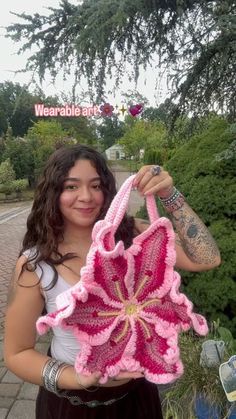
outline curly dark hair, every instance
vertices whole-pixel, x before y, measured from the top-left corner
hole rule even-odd
[[[53,280],[50,288],[55,285],[58,275],[55,266],[62,263],[66,260],[77,256],[70,252],[63,256],[58,250],[58,244],[62,241],[63,235],[64,223],[62,215],[59,208],[59,197],[62,192],[64,180],[67,176],[70,169],[75,165],[76,161],[81,159],[89,160],[96,170],[101,180],[101,186],[104,196],[104,202],[102,210],[99,215],[98,219],[103,219],[116,192],[116,188],[114,176],[108,167],[105,159],[99,152],[92,148],[82,145],[77,144],[72,146],[62,147],[58,149],[49,157],[36,189],[32,208],[27,220],[27,230],[24,237],[20,255],[26,250],[33,248],[35,249],[34,255],[25,262],[22,268],[22,271],[26,269],[32,271],[36,270],[36,265],[41,261],[45,261],[52,267],[54,274]],[[116,233],[116,241],[123,240],[126,248],[131,245],[134,231],[134,218],[129,216],[125,215]]]

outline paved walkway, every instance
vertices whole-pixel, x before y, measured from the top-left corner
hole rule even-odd
[[[8,288],[12,275],[16,259],[17,259],[21,245],[21,243],[25,230],[25,225],[28,214],[30,210],[30,203],[18,203],[0,204],[0,297],[0,419],[35,419],[35,400],[38,388],[36,385],[25,383],[9,371],[4,367],[2,346],[3,344],[3,337],[4,317],[7,299]],[[143,200],[138,196],[137,192],[132,192],[131,200],[132,214],[136,212],[142,204]],[[48,346],[48,336],[39,338],[37,345],[37,349],[45,353]],[[118,188],[130,173],[124,172],[115,173]]]
[[[34,407],[37,390],[37,386],[24,382],[6,369],[3,360],[3,352],[2,348],[3,342],[3,334],[4,318],[8,289],[14,267],[20,249],[21,241],[24,235],[26,219],[30,209],[30,203],[17,203],[13,204],[8,204],[0,205],[0,293],[0,329],[1,333],[0,338],[0,419],[34,419]],[[46,347],[45,338],[37,344],[39,350],[43,350]]]

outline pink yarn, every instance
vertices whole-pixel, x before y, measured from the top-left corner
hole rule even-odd
[[[86,266],[81,269],[81,279],[79,283],[57,297],[58,311],[39,318],[37,322],[37,329],[40,334],[44,333],[49,327],[58,326],[72,330],[80,343],[81,349],[76,358],[75,368],[78,372],[88,375],[95,371],[101,371],[102,375],[100,382],[105,383],[109,377],[113,377],[123,370],[143,372],[147,379],[155,383],[167,383],[179,377],[184,370],[180,357],[178,343],[178,334],[192,327],[202,336],[208,333],[207,321],[200,315],[193,313],[192,304],[184,294],[179,292],[180,276],[173,268],[175,263],[175,237],[171,222],[166,217],[158,218],[154,196],[147,197],[147,207],[151,224],[147,230],[133,239],[132,245],[125,251],[123,241],[115,244],[114,235],[126,211],[134,177],[130,176],[122,186],[113,201],[104,220],[96,222],[92,234],[93,243],[87,257]]]

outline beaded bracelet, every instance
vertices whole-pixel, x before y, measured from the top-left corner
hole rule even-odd
[[[170,197],[166,198],[160,198],[160,200],[168,213],[171,213],[181,208],[183,205],[185,201],[185,199],[181,192],[179,191],[174,187],[173,190],[173,192]]]

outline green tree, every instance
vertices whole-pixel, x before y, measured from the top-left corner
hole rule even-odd
[[[4,193],[7,197],[9,195],[13,192],[14,188],[13,183],[15,179],[15,173],[10,161],[10,159],[5,159],[0,165],[0,193]]]
[[[176,111],[177,111],[177,105],[176,105],[169,99],[167,99],[157,107],[156,108],[152,107],[145,107],[141,117],[145,119],[145,120],[154,121],[159,121],[163,122],[166,126],[167,127],[169,127],[170,123],[169,116]]]
[[[235,62],[236,50],[235,1],[231,0],[220,1],[208,0],[178,0],[170,2],[161,0],[112,0],[86,0],[76,6],[66,0],[62,0],[59,8],[49,8],[50,13],[46,16],[21,14],[15,15],[25,21],[8,26],[6,35],[15,41],[26,41],[19,51],[24,52],[34,47],[34,54],[28,59],[27,70],[38,70],[41,80],[48,69],[54,79],[62,67],[65,73],[70,73],[72,60],[77,65],[76,73],[87,76],[90,87],[95,86],[99,97],[103,96],[106,77],[115,76],[116,88],[124,73],[128,71],[130,78],[137,79],[140,65],[145,65],[158,55],[159,63],[168,69],[168,78],[172,81],[173,97],[178,101],[179,109],[175,116],[185,109],[200,114],[216,107],[234,118],[236,113],[235,94],[235,81],[236,69]],[[131,70],[127,70],[127,63],[131,65]]]
[[[163,124],[159,122],[152,122],[146,121],[142,119],[135,120],[134,118],[126,118],[125,133],[119,140],[119,144],[123,145],[127,154],[129,157],[133,156],[136,160],[140,160],[140,150],[143,149],[146,151],[150,149],[162,147],[164,143],[166,132],[165,128]]]
[[[96,126],[94,122],[88,118],[86,117],[80,116],[76,118],[73,117],[69,118],[58,117],[57,120],[61,125],[64,130],[66,130],[69,136],[75,138],[78,142],[83,144],[92,145],[96,144],[98,140],[96,132]]]
[[[0,182],[0,193],[6,194],[5,195],[6,198],[14,192],[14,188],[13,181],[9,181],[11,182],[1,184]]]
[[[62,126],[58,121],[54,120],[39,120],[29,129],[26,135],[26,138],[33,139],[37,140],[37,146],[41,146],[46,144],[56,148],[58,142],[60,146],[60,144],[63,140],[66,144],[66,140],[70,141],[68,131],[64,130]]]
[[[145,151],[143,159],[144,164],[148,164],[148,165],[152,164],[156,164],[163,165],[164,163],[164,159],[163,150],[159,148],[157,150],[157,148],[155,149],[149,149]]]
[[[14,180],[15,178],[15,173],[10,161],[10,159],[7,159],[1,163],[0,166],[0,184],[3,184],[8,183]]]
[[[17,198],[20,199],[22,195],[22,193],[26,188],[27,190],[28,183],[27,179],[17,179],[11,182],[13,187],[12,188],[15,193]]]
[[[108,117],[103,119],[102,123],[97,125],[97,130],[99,134],[101,144],[102,148],[103,151],[110,147],[120,138],[121,138],[124,133],[124,123],[120,121],[116,115],[111,116],[113,117]]]
[[[33,186],[34,182],[34,176],[35,164],[33,156],[34,150],[33,143],[29,140],[25,138],[18,137],[16,138],[8,138],[5,142],[5,146],[3,154],[3,159],[10,159],[12,165],[14,169],[16,175],[16,179],[20,179],[27,178],[30,186]]]
[[[50,154],[54,152],[58,148],[62,146],[72,144],[76,142],[76,140],[72,139],[69,135],[68,131],[64,130],[61,124],[55,120],[39,120],[29,129],[25,137],[26,140],[32,150],[32,154],[34,163],[34,178],[37,179]]]
[[[3,156],[5,149],[5,142],[3,137],[0,137],[0,163],[4,160]]]
[[[16,191],[19,196],[21,195],[22,191],[26,189],[28,185],[28,183],[26,179],[17,179],[13,181],[13,186],[15,191]]]
[[[34,104],[40,101],[39,97],[30,93],[26,85],[21,86],[17,83],[5,82],[0,84],[0,135],[5,134],[10,126],[12,130],[12,136],[23,136],[27,131],[29,127],[33,125],[33,123],[37,118],[34,113]]]

